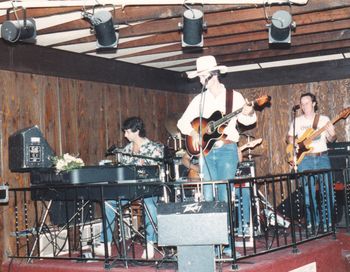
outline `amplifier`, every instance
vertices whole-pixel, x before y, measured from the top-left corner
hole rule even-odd
[[[327,144],[328,148],[328,154],[331,156],[345,155],[350,156],[350,142],[335,142],[333,143],[329,143]]]
[[[158,233],[158,244],[164,246],[204,245],[217,244],[228,244],[228,221],[227,212],[228,206],[226,202],[184,202],[182,203],[159,203],[157,207]]]
[[[255,162],[253,161],[243,161],[238,164],[238,165],[235,177],[238,178],[248,178],[255,177]]]
[[[55,155],[53,151],[37,126],[27,128],[23,129],[16,132],[9,137],[9,167],[12,172],[28,172],[32,169],[47,167],[51,167],[52,165],[51,157]]]

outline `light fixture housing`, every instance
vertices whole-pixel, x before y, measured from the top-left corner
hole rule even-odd
[[[295,22],[292,21],[292,16],[288,11],[282,10],[277,10],[272,16],[271,20],[271,24],[268,25],[269,35],[269,44],[281,44],[290,45],[291,43],[291,32],[295,27]]]
[[[36,24],[34,19],[32,18],[26,18],[23,20],[12,20],[4,21],[4,22],[1,27],[1,37],[5,40],[12,43],[19,41],[34,43],[36,40]]]
[[[181,38],[182,43],[182,47],[203,47],[204,44],[203,39],[203,31],[207,29],[206,23],[203,20],[203,12],[199,10],[195,9],[189,9],[184,12],[183,17],[183,24],[179,23],[179,27],[182,31]]]
[[[95,34],[97,40],[96,43],[97,50],[101,49],[103,51],[117,48],[119,36],[119,32],[116,32],[116,28],[113,22],[113,18],[110,12],[105,10],[100,11],[91,13],[84,11],[82,14],[83,18],[88,21],[91,25],[91,32]]]
[[[110,12],[106,11],[99,11],[94,14],[93,15],[91,20],[95,31],[95,33],[97,40],[97,47],[100,48],[116,48],[118,43],[119,34],[115,31],[115,29],[112,16]]]

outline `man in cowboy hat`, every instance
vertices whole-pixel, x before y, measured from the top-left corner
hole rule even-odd
[[[201,83],[206,90],[202,93],[195,96],[188,106],[181,118],[178,121],[177,125],[182,134],[191,136],[192,146],[194,150],[199,151],[200,147],[199,131],[192,126],[192,121],[200,116],[206,119],[210,118],[213,113],[217,111],[227,114],[237,110],[243,108],[242,112],[228,121],[227,125],[223,132],[225,136],[216,141],[212,148],[206,156],[200,156],[200,161],[202,173],[204,181],[223,180],[234,179],[238,161],[237,143],[239,140],[239,134],[236,128],[237,121],[242,124],[247,126],[255,123],[257,118],[252,106],[247,104],[245,100],[241,94],[233,90],[226,90],[225,86],[219,81],[219,75],[227,72],[227,67],[223,66],[218,66],[216,60],[213,56],[201,56],[196,61],[196,70],[188,73],[188,78],[194,78],[198,76]],[[215,200],[220,201],[227,201],[227,192],[225,183],[217,186],[217,195],[215,195]],[[204,185],[203,189],[204,201],[214,201],[214,191],[212,185]]]

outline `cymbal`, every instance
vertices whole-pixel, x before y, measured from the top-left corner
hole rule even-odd
[[[181,134],[177,127],[177,122],[179,118],[180,120],[181,114],[177,113],[174,113],[169,115],[168,116],[165,121],[165,127],[167,131],[171,136],[176,137],[181,137]]]

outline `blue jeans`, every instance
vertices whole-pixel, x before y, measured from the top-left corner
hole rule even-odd
[[[238,161],[237,146],[236,144],[226,144],[219,148],[213,148],[205,158],[203,165],[204,181],[212,181],[234,179],[237,168]],[[218,192],[217,193],[215,200],[218,201],[228,202],[227,184],[219,184],[214,186],[210,184],[211,185],[203,185],[203,193],[205,201],[213,201],[214,199],[214,192]],[[226,250],[231,253],[231,240],[229,236],[229,245]]]
[[[306,176],[303,180],[304,194],[305,199],[306,215],[306,221],[307,225],[319,226],[320,222],[320,218],[318,210],[318,206],[316,196],[316,182],[318,182],[320,195],[321,213],[323,225],[324,227],[331,226],[332,221],[331,220],[332,216],[331,210],[333,206],[334,200],[333,186],[333,182],[331,178],[327,173],[316,175],[311,175],[308,180]],[[327,155],[326,155],[316,157],[312,156],[305,156],[304,158],[298,167],[298,172],[302,172],[308,170],[312,170],[331,169],[330,161]],[[314,179],[319,176],[318,180]],[[331,193],[331,200],[330,197],[330,191]],[[311,201],[310,198],[310,193],[311,195]]]
[[[117,201],[113,200],[105,201],[109,204],[107,206],[105,203],[106,221],[107,242],[112,242],[113,233],[115,225],[115,219],[116,215],[114,210],[117,210]],[[157,197],[148,197],[144,199],[144,205],[148,210],[153,222],[154,222],[155,226],[157,225],[157,211],[156,207]],[[145,223],[146,237],[147,241],[157,242],[157,236],[154,228],[149,217],[145,211]],[[100,241],[103,242],[105,241],[104,236],[103,230],[102,229]],[[128,201],[123,199],[120,204],[125,205]]]
[[[237,148],[237,144],[226,144],[219,148],[213,148],[205,158],[204,157],[203,167],[204,181],[212,181],[234,179],[238,162]],[[203,187],[204,201],[213,201],[214,199],[214,191],[218,192],[217,193],[215,200],[227,202],[228,200],[226,184],[220,184],[213,187],[212,185],[204,185]]]

